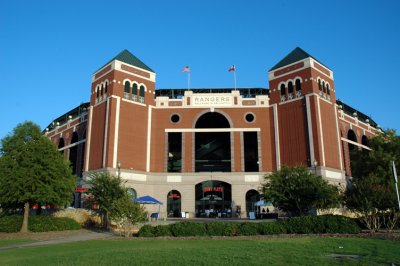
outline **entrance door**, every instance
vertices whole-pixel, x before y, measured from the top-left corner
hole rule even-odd
[[[222,218],[228,218],[232,217],[232,199],[231,184],[222,181],[210,180],[204,182],[197,184],[195,188],[195,196],[196,200],[195,203],[196,217],[213,218],[217,217]]]
[[[172,190],[168,193],[167,198],[167,211],[168,217],[181,217],[181,195],[179,191],[175,190]]]

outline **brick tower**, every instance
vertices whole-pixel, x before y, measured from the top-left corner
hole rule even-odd
[[[276,135],[279,139],[280,152],[277,156],[280,161],[280,165],[304,165],[314,169],[318,173],[335,182],[343,181],[344,177],[340,137],[338,127],[336,100],[333,75],[332,71],[302,49],[297,47],[273,67],[269,71],[270,103],[273,107],[277,123]]]
[[[90,104],[88,116],[87,139],[85,165],[85,172],[101,169],[116,173],[122,168],[127,170],[146,171],[148,166],[149,148],[147,142],[148,123],[151,111],[150,105],[154,105],[155,83],[156,73],[127,50],[124,50],[93,74],[92,80]]]

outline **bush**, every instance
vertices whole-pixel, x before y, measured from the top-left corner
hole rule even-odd
[[[65,217],[70,218],[74,220],[80,224],[81,226],[90,227],[97,224],[99,225],[101,224],[101,220],[99,216],[95,213],[89,210],[83,209],[65,209],[58,211],[53,214],[54,217],[60,217],[58,218]]]
[[[162,236],[172,236],[171,227],[170,225],[159,225],[155,227],[154,226],[153,233],[155,237]]]
[[[323,216],[307,216],[290,218],[286,220],[279,223],[286,229],[287,233],[303,234],[320,233],[345,233],[354,234],[360,232],[360,228],[357,224],[355,220],[347,217],[334,215],[325,215]]]
[[[154,237],[154,227],[150,225],[143,225],[140,229],[138,233],[139,237]]]
[[[66,230],[77,230],[81,228],[80,224],[72,219],[68,218],[58,218],[47,216],[33,216],[29,218],[28,229],[33,232],[61,231]],[[21,229],[23,217],[21,216],[6,216],[0,218],[0,232],[17,232]]]
[[[207,234],[210,236],[224,236],[225,234],[225,230],[228,223],[222,222],[209,222],[211,223],[207,223],[206,226]]]
[[[238,231],[238,229],[240,225],[240,223],[227,223],[224,230],[224,236],[236,236]]]
[[[22,224],[22,216],[2,216],[4,217],[0,217],[0,232],[5,232],[7,233],[16,232],[20,231]]]
[[[245,222],[244,223],[240,223],[242,224],[238,227],[237,235],[247,236],[256,235],[258,234],[258,227],[257,223],[253,223]]]
[[[281,224],[283,223],[273,222],[261,222],[259,223],[258,224],[258,233],[262,235],[285,234],[283,233],[286,233],[286,228]]]
[[[204,223],[186,222],[180,222],[172,225],[171,229],[173,236],[203,236],[207,234],[206,231],[206,227]]]

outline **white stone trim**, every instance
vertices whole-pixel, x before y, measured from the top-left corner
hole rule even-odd
[[[149,172],[150,172],[150,163],[151,141],[151,133],[152,115],[152,106],[149,105],[148,108],[148,117],[147,134],[147,139],[146,156],[146,171]]]
[[[336,104],[334,105],[335,119],[336,132],[337,138],[338,149],[340,164],[340,169],[343,170],[343,162],[341,149],[340,138],[339,126],[338,123],[337,108]]]
[[[372,149],[367,146],[360,144],[357,142],[355,142],[343,137],[341,137],[341,140],[349,143],[362,148],[365,149],[370,150]]]
[[[169,133],[172,132],[178,132],[176,133],[183,132],[181,133],[188,132],[194,133],[205,132],[258,132],[262,130],[259,128],[167,128],[166,127],[165,132]]]
[[[114,140],[113,159],[113,168],[117,168],[118,144],[119,124],[120,108],[120,104],[121,98],[117,96],[112,96],[117,99],[116,106],[115,124],[114,135]]]
[[[93,107],[91,106],[89,106],[89,119],[88,123],[89,123],[88,127],[87,136],[88,136],[87,138],[86,153],[85,151],[86,156],[85,161],[85,170],[86,172],[89,171],[89,167],[90,151],[91,137],[92,119]]]
[[[178,175],[180,176],[167,176],[167,182],[170,183],[178,183],[182,182],[182,176]]]
[[[62,151],[66,149],[71,148],[80,144],[86,142],[86,139],[82,139],[84,140],[81,140],[77,142],[75,142],[73,143],[58,149],[58,151]]]
[[[307,94],[305,98],[306,100],[307,120],[308,128],[309,149],[310,151],[310,161],[311,165],[313,165],[315,160],[314,148],[313,139],[312,120],[311,117],[310,98],[311,94],[308,95]]]
[[[274,130],[275,148],[276,164],[277,170],[280,170],[281,166],[280,157],[280,149],[279,132],[279,128],[278,113],[277,104],[273,104],[272,107],[273,107],[274,121]]]
[[[146,182],[147,180],[147,175],[143,174],[133,173],[125,172],[121,172],[120,177],[121,175],[121,179],[126,180],[139,181]]]
[[[108,134],[108,130],[109,112],[109,98],[107,98],[106,113],[105,127],[104,132],[103,150],[103,158],[102,167],[105,168],[106,166],[106,158],[107,146]]]
[[[122,101],[133,104],[139,105],[145,107],[146,107],[146,104],[145,104],[138,102],[130,100],[123,98],[122,97]]]
[[[258,175],[244,175],[244,181],[247,182],[259,182],[260,180],[260,176]]]
[[[322,156],[322,166],[324,166],[326,165],[325,158],[324,139],[322,123],[321,115],[320,104],[320,99],[318,96],[317,100],[318,116],[319,123],[321,144]]]

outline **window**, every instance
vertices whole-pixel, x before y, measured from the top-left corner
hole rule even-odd
[[[294,83],[290,82],[288,84],[288,93],[291,94],[293,93],[293,84]]]
[[[130,85],[129,81],[126,81],[124,87],[124,97],[125,99],[129,99],[130,89]]]
[[[168,133],[168,160],[167,171],[170,172],[181,172],[182,168],[182,134],[183,133],[180,132],[176,133]]]
[[[285,87],[285,85],[283,84],[281,84],[280,89],[281,92],[281,96],[286,94]]]
[[[172,123],[178,123],[180,120],[180,116],[177,114],[173,114],[170,119]]]
[[[326,93],[326,85],[324,81],[322,82],[323,92]]]
[[[132,99],[133,101],[137,101],[137,94],[138,86],[135,82],[132,86]]]
[[[255,118],[254,114],[250,113],[247,113],[245,116],[245,118],[246,122],[250,123],[254,122]]]
[[[327,94],[330,95],[330,90],[328,82],[326,85]]]
[[[108,91],[108,82],[106,82],[105,85],[105,93],[109,92]]]
[[[296,79],[295,83],[296,91],[301,91],[301,83],[300,79]]]
[[[320,91],[322,91],[322,86],[321,81],[322,80],[318,79],[318,86]]]
[[[139,94],[139,101],[140,103],[144,103],[144,96],[145,88],[142,84],[140,87]]]
[[[258,172],[259,170],[258,146],[258,137],[257,132],[245,132],[243,133],[244,143],[243,142],[244,150],[244,167],[245,172]]]

